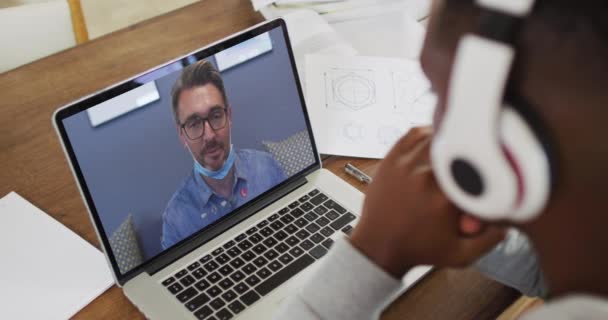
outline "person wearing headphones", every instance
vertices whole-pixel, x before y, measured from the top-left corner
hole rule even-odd
[[[400,139],[381,163],[374,180],[367,190],[361,218],[350,239],[337,241],[311,279],[296,296],[290,298],[277,314],[276,319],[368,319],[374,317],[401,285],[400,279],[414,266],[424,264],[453,267],[467,266],[473,263],[510,285],[543,294],[549,293],[551,298],[547,304],[524,315],[521,319],[608,319],[608,220],[604,192],[608,184],[608,145],[605,141],[608,95],[604,87],[608,76],[608,25],[605,18],[608,3],[598,0],[573,1],[559,0],[436,0],[421,58],[423,68],[439,98],[433,128],[416,128]],[[526,239],[513,235],[509,228],[516,229],[527,237],[538,255],[537,261]],[[507,241],[515,241],[519,246],[498,245],[508,233]]]
[[[251,149],[236,150],[232,143],[231,135],[232,125],[232,109],[228,102],[222,77],[209,61],[202,60],[184,68],[172,89],[172,108],[179,140],[192,156],[194,163],[194,168],[170,199],[162,216],[162,228],[161,245],[163,249],[168,248],[215,221],[274,186],[282,182],[287,178],[277,161],[268,153]]]

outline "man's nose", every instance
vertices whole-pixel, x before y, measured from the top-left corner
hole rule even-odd
[[[209,141],[210,140],[216,136],[215,130],[211,127],[209,121],[204,121],[204,127],[203,138],[205,141]]]

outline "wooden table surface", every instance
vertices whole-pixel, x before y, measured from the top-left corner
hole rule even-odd
[[[253,11],[249,0],[203,0],[189,6],[51,56],[0,75],[0,198],[11,191],[15,191],[97,247],[99,243],[91,224],[51,122],[52,112],[62,105],[153,67],[168,60],[196,49],[263,20],[261,16]],[[384,315],[383,319],[494,319],[520,295],[516,291],[484,278],[474,270],[449,270],[442,269],[433,272],[389,307]],[[120,289],[114,286],[77,314],[75,319],[142,319],[142,315],[126,298]],[[345,174],[342,169],[348,160],[373,175],[377,162],[372,160],[329,157],[323,165],[364,192],[365,186]]]

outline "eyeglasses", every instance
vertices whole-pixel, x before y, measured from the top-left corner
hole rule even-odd
[[[225,127],[227,122],[226,109],[225,107],[223,108],[215,108],[209,113],[208,117],[204,118],[197,116],[188,119],[185,123],[181,124],[181,129],[186,133],[187,137],[191,140],[195,140],[200,138],[204,135],[205,125],[205,121],[208,122],[210,127],[215,131],[221,129]]]

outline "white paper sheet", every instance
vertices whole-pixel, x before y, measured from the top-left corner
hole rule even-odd
[[[68,319],[115,283],[114,282],[103,254],[97,249],[61,224],[17,194],[13,192],[0,199],[0,255],[2,259],[0,266],[0,300],[2,304],[0,311],[0,319]]]
[[[400,59],[353,56],[308,55],[306,61],[307,105],[319,153],[369,158],[383,158],[392,145],[413,126],[431,123],[435,100],[430,91],[430,84],[423,74],[418,62]]]

